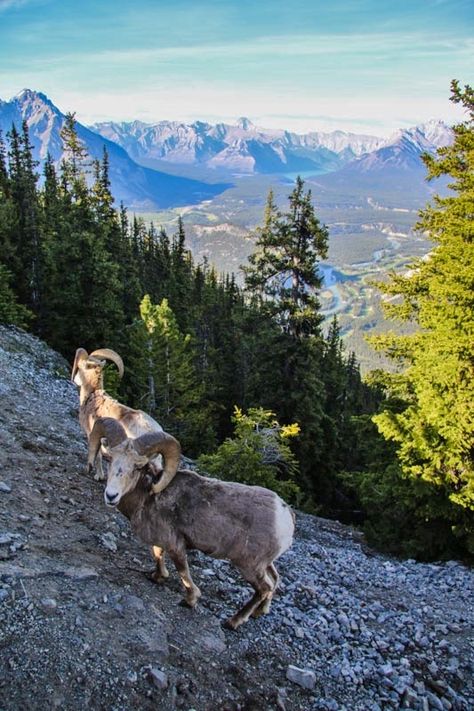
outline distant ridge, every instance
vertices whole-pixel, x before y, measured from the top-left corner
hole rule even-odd
[[[447,181],[443,179],[437,180],[429,184],[426,181],[426,168],[422,160],[423,153],[434,154],[438,148],[453,143],[453,130],[442,121],[432,120],[424,124],[406,129],[400,129],[393,134],[377,149],[349,162],[339,170],[317,177],[318,185],[335,191],[354,189],[366,191],[379,190],[383,187],[386,192],[394,191],[407,194],[415,192],[426,199],[434,190],[444,189]]]
[[[189,124],[172,121],[161,121],[152,125],[137,121],[127,123],[106,122],[93,125],[91,129],[122,146],[134,160],[148,160],[164,161],[179,165],[197,165],[243,173],[280,173],[302,171],[324,172],[337,169],[353,159],[382,145],[383,139],[375,137],[336,131],[329,133],[310,133],[301,135],[283,130],[270,130],[257,127],[247,117],[240,117],[235,125],[223,123],[211,124],[199,121]]]
[[[170,175],[166,173],[137,165],[122,147],[77,122],[76,127],[78,135],[92,158],[102,158],[104,145],[109,155],[111,184],[114,196],[118,202],[123,201],[125,205],[134,209],[149,210],[174,206],[194,204],[213,197],[227,188],[228,184],[209,184],[201,181]],[[10,101],[0,101],[0,128],[5,135],[14,123],[19,130],[24,119],[27,122],[34,151],[34,157],[42,163],[49,153],[57,164],[62,159],[62,144],[60,133],[65,117],[46,95],[26,88]]]
[[[412,185],[421,186],[426,171],[420,157],[424,152],[434,154],[436,149],[452,142],[452,130],[441,121],[435,120],[407,129],[400,129],[387,139],[337,130],[329,133],[316,132],[297,134],[282,130],[259,128],[247,117],[240,117],[234,125],[225,123],[211,124],[199,120],[190,124],[174,121],[164,121],[148,124],[141,121],[100,123],[88,128],[77,122],[77,131],[91,157],[101,159],[105,145],[109,155],[112,189],[116,200],[135,210],[152,210],[194,204],[211,199],[230,186],[234,175],[270,174],[281,175],[304,172],[306,176],[316,175],[318,183],[331,189],[352,186],[368,189],[383,182],[388,189],[410,190]],[[48,152],[58,164],[62,156],[60,132],[65,116],[44,93],[25,89],[8,102],[0,100],[0,128],[5,134],[14,122],[19,128],[23,120],[27,121],[36,159],[44,161]],[[182,177],[179,173],[199,178]]]

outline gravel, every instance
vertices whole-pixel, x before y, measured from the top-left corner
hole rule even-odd
[[[85,475],[86,445],[77,423],[77,389],[67,380],[69,365],[39,341],[17,329],[0,329],[0,656],[0,709],[4,710],[57,708],[75,710],[82,708],[121,710],[140,709],[215,711],[384,711],[388,709],[467,711],[474,708],[474,571],[457,562],[425,564],[388,558],[370,550],[359,532],[339,523],[298,513],[296,542],[277,564],[283,581],[268,616],[247,623],[236,632],[223,631],[221,623],[252,594],[231,564],[191,552],[189,565],[203,595],[195,611],[181,606],[180,581],[170,565],[170,580],[158,586],[146,577],[153,564],[148,550],[130,534],[128,522],[103,504],[103,484]]]

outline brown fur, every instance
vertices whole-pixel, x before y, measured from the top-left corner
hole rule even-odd
[[[140,410],[136,410],[120,403],[105,392],[103,388],[103,369],[106,361],[102,358],[114,359],[119,369],[119,374],[123,374],[123,367],[120,357],[115,352],[108,349],[101,349],[89,355],[83,348],[79,348],[76,352],[71,378],[80,388],[79,422],[85,434],[89,438],[97,418],[112,418],[120,422],[123,426],[127,435],[137,437],[142,434],[162,431],[161,426],[146,413]],[[105,479],[102,467],[102,458],[99,452],[95,459],[96,479]],[[92,469],[89,462],[88,470]]]
[[[165,490],[158,496],[150,496],[151,478],[146,468],[140,472],[135,472],[136,486],[118,502],[118,509],[130,519],[133,531],[146,543],[157,546],[168,552],[177,568],[186,591],[185,600],[191,607],[196,604],[200,591],[193,583],[187,566],[186,551],[196,549],[216,558],[230,560],[255,589],[255,596],[227,622],[233,630],[251,616],[267,613],[279,579],[273,561],[283,552],[281,543],[276,536],[276,512],[280,506],[288,510],[288,526],[293,527],[291,511],[275,493],[261,487],[254,487],[207,478],[188,470],[180,470]]]

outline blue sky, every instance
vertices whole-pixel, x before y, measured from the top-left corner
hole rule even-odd
[[[474,64],[474,2],[470,0],[399,0],[393,3],[373,0],[127,0],[0,0],[0,98],[8,99],[25,87],[45,92],[61,110],[77,111],[77,118],[85,124],[107,119],[157,121],[163,119],[218,121],[247,116],[259,125],[300,131],[341,129],[387,136],[395,128],[413,125],[434,117],[453,122],[461,117],[460,109],[449,102],[450,79],[473,84]]]

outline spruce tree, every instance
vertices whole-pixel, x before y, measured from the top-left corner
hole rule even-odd
[[[271,362],[264,365],[270,372],[269,391],[264,394],[260,404],[271,408],[281,419],[297,422],[302,430],[295,447],[301,468],[301,483],[308,493],[319,502],[328,501],[330,487],[324,467],[323,409],[324,403],[324,385],[320,374],[323,345],[320,326],[322,321],[317,292],[321,285],[321,277],[318,270],[319,261],[326,256],[328,233],[317,218],[311,200],[311,192],[304,193],[304,182],[299,177],[289,199],[289,210],[283,214],[275,205],[272,192],[268,196],[263,227],[258,230],[255,253],[249,258],[250,266],[245,267],[246,289],[260,312],[271,316],[279,330],[270,334],[271,340],[265,344],[266,352],[271,354]]]
[[[319,310],[319,304],[316,291],[321,287],[322,279],[318,269],[319,261],[327,255],[328,230],[317,219],[311,200],[311,190],[304,194],[304,183],[298,176],[296,186],[289,197],[289,209],[287,213],[282,213],[276,208],[271,190],[268,196],[263,227],[257,232],[256,249],[249,259],[250,265],[244,268],[247,288],[269,305],[272,313],[277,317],[282,327],[295,337],[315,334],[322,320]]]
[[[35,313],[39,311],[41,295],[41,235],[39,227],[37,182],[38,176],[35,171],[37,164],[32,155],[32,146],[29,140],[27,124],[23,121],[21,134],[14,125],[9,133],[10,143],[9,159],[10,171],[10,193],[15,211],[15,233],[14,244],[15,256],[10,268],[13,274],[19,301],[24,304]]]
[[[426,258],[416,260],[408,273],[393,275],[389,283],[379,286],[384,293],[398,299],[387,306],[388,315],[409,322],[418,326],[414,334],[402,336],[391,334],[374,339],[376,347],[383,350],[403,364],[403,372],[388,379],[392,390],[403,398],[404,406],[400,412],[385,411],[375,419],[382,434],[396,444],[398,457],[403,474],[407,477],[426,482],[444,494],[446,501],[474,512],[474,421],[472,415],[474,396],[474,93],[470,85],[462,89],[455,80],[452,84],[452,101],[462,104],[468,114],[465,121],[453,127],[454,141],[452,145],[439,149],[436,156],[424,156],[429,179],[447,175],[452,177],[449,196],[436,198],[422,211],[417,230],[427,233],[433,244],[432,250]],[[474,551],[474,522],[471,527],[471,546]]]

